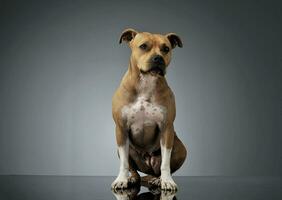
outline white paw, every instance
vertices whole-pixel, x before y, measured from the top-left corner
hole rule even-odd
[[[128,178],[126,177],[120,177],[118,176],[112,184],[111,186],[113,190],[124,189],[126,189],[128,186]]]
[[[167,176],[165,177],[161,177],[161,188],[162,190],[177,191],[177,186],[175,182],[173,180],[171,176]]]

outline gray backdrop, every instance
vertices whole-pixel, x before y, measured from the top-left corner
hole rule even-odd
[[[0,8],[0,174],[46,174],[69,175],[117,175],[118,169],[113,121],[111,114],[111,97],[127,68],[130,51],[126,45],[119,45],[118,40],[122,30],[129,27],[142,31],[161,33],[175,32],[181,36],[184,44],[184,49],[175,49],[172,62],[168,70],[167,79],[176,96],[177,114],[175,124],[176,132],[189,149],[189,158],[176,175],[282,175],[282,125],[282,85],[281,4],[277,1],[204,1],[132,1],[105,1],[101,2],[89,1],[1,1]]]

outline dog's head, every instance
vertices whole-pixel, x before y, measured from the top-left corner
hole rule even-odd
[[[173,33],[165,34],[167,35],[154,34],[146,32],[138,32],[133,29],[127,29],[122,32],[119,42],[122,43],[123,41],[127,42],[131,49],[132,50],[131,59],[137,66],[141,73],[149,73],[155,76],[157,75],[164,76],[166,72],[166,69],[170,62],[172,53],[172,49],[177,46],[182,48],[182,42],[179,36]]]

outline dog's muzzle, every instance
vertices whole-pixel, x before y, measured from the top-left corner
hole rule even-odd
[[[142,73],[150,73],[152,75],[159,75],[164,76],[165,74],[165,62],[162,56],[158,55],[154,56],[153,56],[150,63],[150,69],[145,72],[146,71],[141,70]]]

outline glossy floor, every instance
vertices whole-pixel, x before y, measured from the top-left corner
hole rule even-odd
[[[114,179],[114,177],[102,177],[58,176],[0,176],[0,200],[49,200],[99,200],[120,199],[124,200],[131,199],[147,199],[145,200],[156,199],[203,200],[204,199],[210,200],[229,199],[239,200],[244,199],[248,199],[252,200],[257,199],[282,200],[282,177],[174,177],[179,189],[176,194],[168,193],[160,193],[156,190],[151,192],[146,188],[134,188],[128,191],[122,191],[118,193],[113,193],[110,188],[110,184]]]

